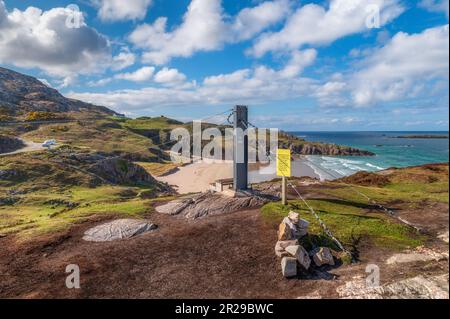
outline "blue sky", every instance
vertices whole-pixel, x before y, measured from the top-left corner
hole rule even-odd
[[[0,0],[0,65],[37,77],[67,96],[107,106],[133,117],[165,115],[183,120],[198,119],[222,112],[237,104],[249,104],[251,121],[256,125],[294,130],[448,130],[448,88],[449,69],[448,0],[403,1],[399,0],[332,0],[328,1],[258,0],[110,0],[50,1]],[[222,122],[225,118],[217,117],[216,122]]]

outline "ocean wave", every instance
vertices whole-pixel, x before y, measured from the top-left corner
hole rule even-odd
[[[385,169],[385,168],[363,160],[341,158],[324,156],[306,156],[307,163],[322,180],[330,180],[346,176],[351,175],[359,171],[376,171]]]
[[[366,166],[373,168],[375,168],[377,170],[382,170],[387,169],[376,165],[374,165],[370,163],[366,163]]]

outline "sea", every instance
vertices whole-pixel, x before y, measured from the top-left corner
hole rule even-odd
[[[427,132],[421,131],[369,132],[365,131],[363,132],[289,132],[292,134],[311,142],[321,142],[349,146],[370,151],[376,154],[375,156],[315,156],[311,155],[303,157],[302,161],[313,169],[316,174],[323,180],[328,180],[350,175],[360,171],[367,171],[371,172],[386,169],[392,167],[402,167],[426,164],[429,163],[440,163],[449,161],[449,139],[397,138],[397,136],[407,135],[448,135],[448,131],[433,131]],[[292,172],[294,176],[299,172]]]

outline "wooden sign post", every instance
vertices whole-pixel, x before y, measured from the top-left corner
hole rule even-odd
[[[278,149],[277,152],[277,176],[283,177],[282,178],[282,183],[281,187],[282,193],[282,205],[287,205],[287,177],[291,177],[291,154],[290,149]]]

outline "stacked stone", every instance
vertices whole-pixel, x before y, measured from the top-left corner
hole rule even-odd
[[[285,217],[279,226],[278,235],[278,240],[275,246],[275,254],[281,258],[282,275],[287,278],[297,276],[299,268],[306,270],[310,269],[311,261],[310,255],[312,257],[314,262],[318,267],[327,264],[334,265],[334,260],[330,249],[326,247],[320,247],[308,253],[304,247],[300,245],[298,240],[307,235],[308,231],[309,222],[300,218],[298,212],[290,211],[287,217]]]

